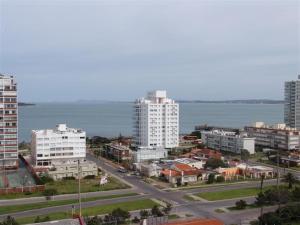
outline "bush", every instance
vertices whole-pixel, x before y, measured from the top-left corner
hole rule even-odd
[[[135,216],[133,220],[131,221],[134,223],[140,223],[140,219],[139,218]]]
[[[45,175],[42,175],[39,177],[41,182],[42,182],[42,184],[50,183],[54,181],[53,178],[52,179],[49,175],[43,174]]]
[[[64,177],[63,180],[76,180],[76,178],[72,176],[70,177]]]
[[[225,182],[225,178],[223,176],[219,176],[216,178],[216,182],[219,183]]]
[[[209,174],[207,182],[207,184],[211,184],[214,183],[215,179],[215,174]]]
[[[95,179],[96,176],[94,175],[88,175],[83,178],[85,179]]]
[[[0,225],[19,225],[19,223],[17,223],[13,217],[9,216],[7,216],[1,223],[0,221]]]
[[[245,209],[247,205],[246,201],[242,200],[240,200],[235,203],[236,207],[236,209],[240,210]]]
[[[140,213],[140,218],[143,219],[147,219],[149,216],[149,212],[146,210],[141,210]]]
[[[157,205],[153,206],[153,208],[151,210],[152,215],[158,217],[164,216],[163,215],[163,214]]]
[[[43,193],[43,195],[47,197],[51,197],[58,194],[58,191],[56,189],[52,188],[48,189],[46,189]]]

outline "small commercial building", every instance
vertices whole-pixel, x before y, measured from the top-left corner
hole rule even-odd
[[[163,148],[145,147],[139,147],[137,150],[132,152],[134,162],[137,163],[154,160],[158,160],[163,159],[168,157],[168,150]]]
[[[201,160],[197,160],[190,158],[180,158],[173,160],[177,163],[185,164],[198,169],[202,169],[204,166],[206,162],[207,161]]]

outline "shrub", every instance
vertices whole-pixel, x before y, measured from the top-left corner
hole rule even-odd
[[[63,180],[76,180],[76,178],[72,176],[70,177],[64,177]]]
[[[152,215],[158,217],[164,216],[163,215],[163,214],[157,205],[153,206],[153,208],[151,210]]]
[[[139,223],[140,221],[140,219],[139,218],[135,216],[133,220],[131,221],[134,223]]]
[[[56,189],[52,188],[48,189],[46,189],[43,193],[44,196],[49,197],[53,196],[58,194],[58,191]]]
[[[214,183],[215,179],[215,174],[209,174],[207,182],[207,184],[211,184]]]
[[[218,176],[216,179],[217,184],[218,183],[221,183],[225,181],[225,178],[222,176]]]
[[[246,201],[242,200],[240,200],[235,203],[237,209],[241,210],[246,208],[247,204]]]
[[[42,182],[42,184],[50,183],[54,181],[53,178],[52,179],[49,175],[45,174],[43,175],[42,175],[39,177],[41,182]]]
[[[85,179],[95,179],[95,175],[88,175],[83,178]]]
[[[143,219],[147,219],[149,216],[149,212],[146,210],[141,210],[140,213],[140,218]]]

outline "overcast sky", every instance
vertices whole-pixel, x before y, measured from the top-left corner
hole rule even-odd
[[[283,81],[297,78],[300,73],[300,1],[283,0],[279,1],[240,1],[164,0],[101,0],[81,0],[45,0],[41,1],[21,0],[0,0],[0,73],[17,76],[20,100],[33,102],[50,101],[75,101],[80,99],[99,100],[131,100],[144,95],[150,89],[166,89],[171,97],[177,99],[196,99],[207,100],[264,98],[283,99]]]

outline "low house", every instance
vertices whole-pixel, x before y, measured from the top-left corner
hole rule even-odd
[[[216,168],[218,169],[214,170],[226,179],[236,176],[241,174],[242,170],[240,168],[236,167],[232,167],[228,168]]]
[[[188,220],[184,219],[186,220],[180,220],[173,222],[164,223],[161,225],[223,225],[225,224],[221,221],[216,219],[192,219]]]
[[[218,159],[222,159],[222,153],[216,150],[208,149],[207,148],[201,149],[195,148],[190,151],[192,152],[185,154],[188,155],[188,158],[201,159],[208,159],[213,158]]]
[[[53,162],[51,167],[49,168],[48,175],[54,179],[55,180],[59,180],[64,178],[73,177],[77,179],[78,179],[78,161],[71,160],[67,160],[65,161],[59,161]],[[83,178],[87,176],[98,176],[98,169],[97,164],[91,161],[81,161],[79,165],[79,167],[81,178]]]
[[[203,160],[197,160],[189,158],[180,158],[173,160],[178,163],[185,164],[198,169],[202,169],[204,166],[206,162]]]
[[[242,173],[252,178],[259,178],[263,176],[266,178],[273,178],[275,174],[273,168],[264,166],[249,166],[246,164],[239,164],[241,165],[236,166],[243,171]]]
[[[289,167],[296,167],[300,166],[300,154],[290,154],[289,156],[285,156],[281,157],[281,163],[282,163],[288,166]]]
[[[163,168],[158,165],[154,163],[149,164],[143,163],[141,163],[140,166],[140,173],[145,176],[150,177],[159,177],[162,170],[162,169]]]
[[[200,170],[197,169],[185,164],[178,163],[174,163],[169,169],[163,169],[161,172],[161,176],[164,177],[170,183],[178,185],[182,185],[190,183],[193,183],[198,181],[198,177],[201,175]]]

